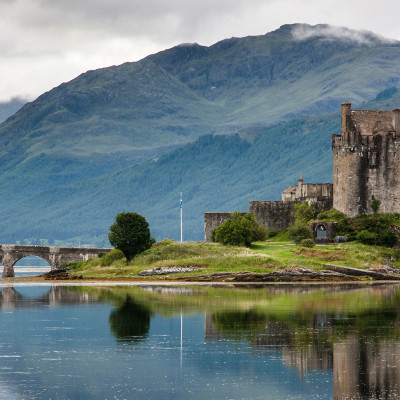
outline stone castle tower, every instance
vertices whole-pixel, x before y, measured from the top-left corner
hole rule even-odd
[[[342,103],[341,135],[332,135],[333,165],[333,207],[353,217],[359,214],[370,214],[372,211],[369,204],[373,196],[381,201],[379,212],[386,213],[400,212],[400,108],[392,111],[352,111],[350,103]]]

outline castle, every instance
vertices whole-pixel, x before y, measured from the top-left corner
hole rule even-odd
[[[318,184],[304,183],[301,173],[297,186],[290,186],[281,193],[282,201],[249,201],[249,212],[253,214],[258,222],[263,225],[269,230],[281,230],[285,229],[294,222],[294,205],[302,203],[304,201],[315,202],[320,210],[331,209],[333,204],[333,185],[329,183]],[[230,217],[231,212],[207,212],[204,214],[205,236],[205,242],[211,242],[212,231]]]
[[[370,214],[372,211],[369,205],[373,196],[381,202],[379,211],[385,213],[400,212],[400,108],[392,111],[357,111],[351,110],[351,103],[342,103],[341,128],[341,134],[332,134],[333,168],[333,183],[316,184],[304,183],[301,174],[297,186],[291,186],[282,191],[282,201],[249,201],[249,210],[255,217],[257,221],[269,230],[283,230],[294,222],[294,205],[304,201],[315,202],[320,210],[334,208],[352,217],[362,214]],[[230,217],[230,212],[208,213],[204,213],[205,232],[205,241],[211,241],[212,231]]]
[[[379,212],[386,213],[400,212],[400,108],[392,111],[352,111],[350,103],[342,103],[341,135],[332,135],[333,165],[333,207],[338,210],[352,217],[362,214],[372,213],[369,204],[373,196],[381,201]]]

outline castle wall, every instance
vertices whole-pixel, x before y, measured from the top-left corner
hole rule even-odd
[[[333,161],[333,207],[352,217],[362,214],[372,214],[369,204],[373,196],[382,202],[378,212],[385,213],[400,212],[400,131],[398,131],[386,121],[386,126],[382,121],[388,119],[387,113],[378,114],[381,120],[372,119],[377,116],[373,112],[362,112],[356,111],[342,114],[342,135],[333,135],[332,139]],[[397,112],[393,111],[393,123],[396,127],[395,119]],[[368,133],[365,127],[372,128]]]
[[[259,224],[261,224],[269,230],[281,230],[285,229],[294,222],[294,206],[296,202],[268,201],[249,201],[249,210],[254,216]]]
[[[261,224],[269,230],[283,230],[289,227],[294,221],[294,209],[295,204],[301,204],[304,199],[290,202],[274,201],[249,201],[249,212],[253,214],[259,224]],[[331,198],[324,199],[315,201],[320,211],[332,208],[333,203]]]
[[[289,227],[294,221],[294,204],[301,204],[304,199],[290,202],[276,201],[249,201],[249,212],[253,214],[259,224],[263,225],[269,230],[283,230]],[[232,212],[206,212],[204,216],[205,242],[212,242],[212,231],[231,217]],[[332,198],[326,198],[322,200],[315,201],[320,211],[332,209]],[[247,213],[241,212],[242,216]],[[310,201],[314,201],[313,199],[309,199]]]
[[[213,230],[219,226],[228,219],[229,219],[232,213],[230,212],[207,212],[205,213],[204,214],[204,220],[205,238],[205,242],[212,242],[212,234]],[[242,211],[242,215],[246,214]]]
[[[297,197],[300,198],[312,198],[319,199],[327,197],[332,197],[333,188],[331,183],[326,183],[324,184],[303,184],[301,189],[301,195]]]

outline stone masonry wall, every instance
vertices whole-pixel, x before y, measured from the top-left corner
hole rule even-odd
[[[274,201],[249,201],[249,210],[255,217],[259,224],[261,224],[269,230],[283,230],[289,227],[294,221],[294,208],[295,204],[301,204],[302,200],[290,202]],[[316,202],[320,211],[332,208],[333,201],[331,197],[326,199],[317,201]]]
[[[400,212],[400,162],[400,132],[392,127],[387,127],[376,121],[376,127],[367,132],[362,133],[356,130],[353,121],[366,125],[365,119],[372,127],[370,120],[375,114],[370,115],[366,112],[351,111],[345,102],[342,112],[342,135],[333,135],[332,139],[333,161],[334,208],[352,217],[362,214],[372,214],[369,204],[373,196],[381,201],[379,212],[386,213]]]
[[[294,205],[302,203],[302,200],[290,202],[274,201],[249,201],[249,212],[253,214],[259,224],[263,225],[269,230],[283,230],[289,227],[294,221]],[[230,217],[231,213],[229,212],[206,212],[204,215],[205,237],[205,242],[211,242],[212,233],[214,229],[220,225]],[[316,202],[320,211],[332,208],[333,200],[330,198],[317,201]],[[242,211],[242,215],[246,214]]]
[[[285,229],[294,222],[294,205],[301,202],[265,201],[249,201],[249,210],[254,216],[258,222],[264,226],[269,230],[281,230]]]
[[[212,240],[212,233],[215,228],[216,228],[228,219],[229,219],[232,213],[230,212],[208,212],[204,213],[204,220],[205,238],[205,242],[211,242]],[[242,215],[246,214],[242,211]]]

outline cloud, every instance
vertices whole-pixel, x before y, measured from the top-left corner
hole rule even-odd
[[[393,43],[397,42],[396,40],[385,38],[384,37],[365,30],[354,30],[343,27],[339,27],[328,25],[322,25],[322,24],[313,26],[302,24],[298,24],[293,28],[292,33],[294,39],[300,41],[315,37],[319,37],[326,40],[335,39],[370,45],[378,42],[385,43]]]

